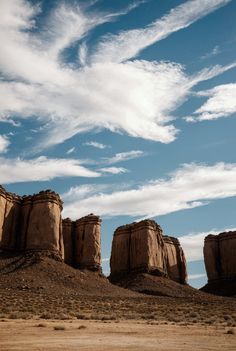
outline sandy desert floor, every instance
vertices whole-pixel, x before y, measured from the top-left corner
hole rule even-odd
[[[205,326],[201,325],[191,326],[183,326],[168,324],[159,324],[136,321],[113,321],[109,322],[95,321],[58,321],[49,320],[45,322],[38,320],[0,320],[0,351],[17,351],[21,350],[40,351],[54,351],[58,350],[62,351],[79,350],[107,350],[111,351],[126,350],[156,350],[160,351],[183,350],[199,351],[216,350],[232,351],[236,350],[236,333],[235,328],[231,329],[231,333],[227,333],[230,329],[220,326]]]

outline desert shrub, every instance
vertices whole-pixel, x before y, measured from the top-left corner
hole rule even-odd
[[[48,326],[44,323],[39,323],[39,324],[35,326],[37,327],[46,327]]]
[[[232,329],[228,329],[226,333],[227,334],[235,334],[234,329],[230,328]]]
[[[59,325],[55,326],[54,325],[54,330],[59,331],[67,329],[64,327],[66,326]]]
[[[85,325],[80,325],[78,328],[79,330],[87,328]]]
[[[223,317],[225,321],[228,321],[230,318],[230,316],[228,315],[224,315]]]

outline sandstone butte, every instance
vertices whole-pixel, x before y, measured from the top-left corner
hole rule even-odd
[[[101,221],[98,217],[91,214],[74,222],[68,219],[62,221],[61,215],[62,207],[62,202],[58,194],[50,190],[42,191],[31,196],[20,196],[8,192],[2,187],[0,187],[0,249],[3,251],[17,252],[22,251],[41,251],[54,253],[55,257],[65,260],[66,263],[76,268],[83,268],[91,270],[101,270],[101,254],[100,233]]]
[[[185,284],[187,280],[187,273],[185,256],[178,239],[163,235],[161,227],[154,220],[143,220],[143,221],[122,226],[116,229],[113,237],[111,258],[110,262],[111,270],[111,280],[116,280],[123,277],[125,274],[136,273],[148,273],[159,276],[167,277],[181,284]]]
[[[53,253],[67,264],[75,268],[88,269],[94,271],[101,271],[101,221],[99,217],[92,214],[74,221],[68,218],[61,220],[62,202],[58,194],[50,190],[42,191],[37,194],[22,197],[8,192],[0,185],[0,250],[13,252],[36,251],[41,251]],[[111,271],[110,279],[122,277],[130,273],[148,273],[158,276],[166,277],[178,283],[185,284],[187,280],[187,273],[185,257],[178,239],[168,236],[164,236],[161,228],[154,220],[145,220],[118,227],[114,234],[110,261]],[[205,238],[204,251],[204,257],[208,280],[208,286],[218,282],[236,280],[236,266],[235,262],[236,242],[236,232],[227,232],[216,235],[209,235]]]
[[[209,284],[216,281],[223,280],[227,280],[236,279],[236,231],[230,231],[228,232],[224,232],[217,235],[209,235],[205,238],[204,243],[204,258],[207,275]]]

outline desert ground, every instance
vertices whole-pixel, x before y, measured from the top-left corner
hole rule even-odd
[[[116,351],[121,350],[158,350],[162,351],[173,350],[189,350],[193,351],[198,350],[230,350],[234,351],[236,348],[236,335],[228,332],[228,329],[223,326],[189,325],[185,326],[179,325],[174,325],[166,322],[160,323],[140,321],[79,321],[69,320],[65,321],[57,320],[49,320],[46,322],[35,320],[2,320],[0,323],[0,347],[1,351],[16,351],[20,350],[43,351],[54,351],[59,350],[63,351],[76,350],[112,350]]]
[[[77,350],[196,350],[236,350],[236,297],[220,297],[196,290],[187,285],[178,284],[170,280],[159,277],[150,277],[144,274],[125,282],[132,290],[119,287],[110,283],[102,274],[86,271],[77,270],[47,257],[32,256],[17,256],[0,259],[0,351],[20,350],[24,351]],[[137,292],[137,288],[141,289],[144,293]]]

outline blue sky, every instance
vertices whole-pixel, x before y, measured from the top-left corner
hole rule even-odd
[[[77,1],[54,1],[0,0],[0,33],[1,43],[0,66],[0,182],[7,190],[22,194],[30,194],[46,188],[51,188],[60,194],[64,201],[63,215],[75,219],[92,212],[102,216],[102,252],[104,272],[108,274],[111,243],[114,230],[120,225],[144,218],[153,218],[163,227],[165,234],[179,237],[187,255],[190,284],[200,288],[206,280],[202,254],[203,239],[205,235],[235,228],[236,188],[236,159],[235,155],[236,99],[236,2],[228,0],[214,0],[164,1],[158,0],[136,1],[119,0]]]

